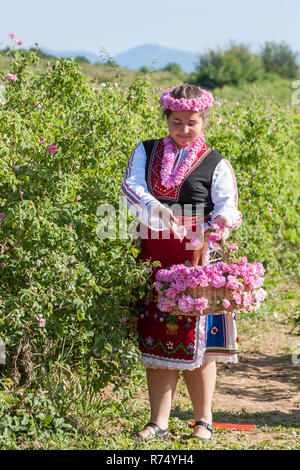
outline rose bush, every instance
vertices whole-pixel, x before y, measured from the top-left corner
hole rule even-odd
[[[1,247],[0,254],[0,339],[6,344],[6,364],[2,372],[17,384],[31,383],[41,385],[51,362],[53,373],[63,351],[64,360],[73,373],[77,370],[89,375],[98,388],[110,382],[116,382],[129,373],[136,361],[136,351],[127,334],[126,323],[120,320],[128,315],[128,304],[148,289],[146,268],[136,266],[137,246],[117,237],[105,239],[97,237],[97,227],[102,217],[97,215],[98,206],[104,203],[112,205],[118,213],[121,180],[125,162],[132,148],[139,140],[157,132],[158,122],[148,110],[154,98],[150,81],[137,79],[127,91],[116,85],[90,83],[73,60],[59,59],[44,72],[37,71],[39,60],[34,52],[15,50],[10,72],[18,80],[6,80],[3,73],[1,77],[5,85],[5,97],[0,108],[0,213]]]

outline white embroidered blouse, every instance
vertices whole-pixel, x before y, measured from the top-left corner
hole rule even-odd
[[[145,149],[141,141],[133,151],[129,159],[126,169],[124,178],[121,184],[121,193],[131,212],[144,224],[155,231],[165,230],[166,228],[159,217],[154,217],[152,213],[155,208],[162,205],[149,191],[145,177],[145,171],[147,159]],[[211,196],[214,207],[212,214],[212,220],[220,215],[225,217],[229,226],[229,230],[236,230],[242,223],[242,215],[238,208],[238,193],[235,175],[230,163],[227,159],[223,158],[218,164],[214,170],[211,189]],[[174,166],[174,170],[179,166],[186,156],[189,146],[182,149],[177,149],[176,159]]]

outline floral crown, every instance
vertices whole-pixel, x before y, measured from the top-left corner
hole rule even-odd
[[[159,101],[159,103],[163,106],[163,110],[182,111],[193,111],[197,112],[205,109],[211,107],[214,100],[214,98],[211,92],[205,90],[200,88],[200,91],[202,91],[202,95],[196,98],[190,99],[183,98],[177,99],[172,96],[171,93],[176,87],[174,87],[166,90],[162,95]]]

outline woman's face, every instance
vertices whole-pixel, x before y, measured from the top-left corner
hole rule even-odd
[[[190,144],[199,137],[202,131],[203,123],[200,113],[192,111],[172,111],[168,118],[168,123],[169,133],[172,138],[179,149],[180,148]]]

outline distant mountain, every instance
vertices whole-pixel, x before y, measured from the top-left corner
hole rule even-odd
[[[135,47],[117,55],[114,58],[115,62],[122,67],[125,67],[129,69],[139,69],[143,66],[152,67],[152,66],[156,69],[164,68],[168,63],[177,63],[185,72],[190,73],[195,69],[195,64],[198,60],[198,54],[164,47],[156,45],[150,45],[148,44]],[[45,48],[40,48],[44,53],[65,58],[70,57],[83,56],[93,64],[96,62],[104,62],[100,55],[85,51],[56,51]]]
[[[122,67],[126,67],[129,69],[139,69],[143,66],[152,67],[152,66],[156,69],[164,68],[169,63],[177,63],[186,73],[190,73],[195,70],[195,66],[199,61],[199,54],[164,47],[156,45],[152,45],[148,44],[135,47],[117,55],[114,58],[115,62]],[[59,57],[70,57],[83,56],[93,64],[97,62],[103,62],[102,56],[86,51],[56,51],[45,48],[40,49],[45,53]],[[300,51],[296,51],[297,53],[296,61],[300,66]]]
[[[83,56],[93,64],[97,62],[102,62],[100,55],[95,54],[87,51],[55,51],[51,49],[43,48],[39,49],[45,53],[56,57],[60,57],[65,58],[70,57]]]
[[[128,50],[115,56],[115,60],[120,66],[129,68],[130,69],[139,69],[143,66],[151,67],[152,65],[156,69],[164,68],[169,63],[177,63],[185,72],[190,73],[195,70],[195,64],[198,60],[198,54],[186,51],[168,48],[156,45],[147,44],[145,45],[141,45]]]

